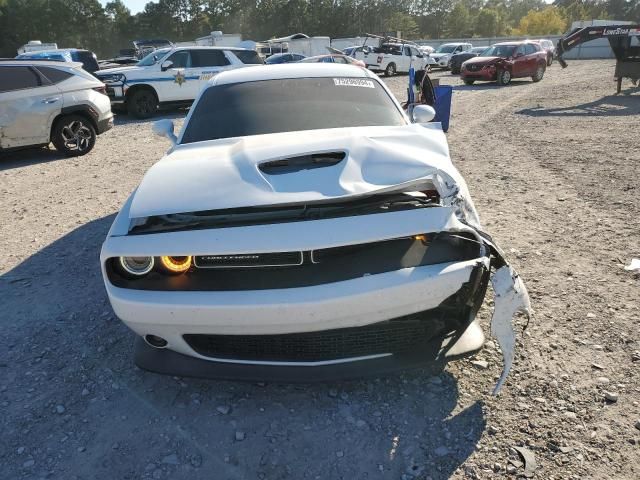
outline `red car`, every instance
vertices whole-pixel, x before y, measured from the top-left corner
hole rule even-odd
[[[547,54],[537,42],[522,41],[524,42],[507,42],[494,44],[479,56],[468,60],[463,63],[461,69],[461,77],[466,85],[471,85],[476,81],[495,81],[500,85],[508,85],[513,78],[531,77],[534,82],[538,82],[543,78],[547,64]]]

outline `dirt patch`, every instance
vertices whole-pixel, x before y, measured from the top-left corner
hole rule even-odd
[[[477,357],[479,367],[466,360],[453,363],[437,378],[418,372],[378,380],[307,386],[217,382],[159,376],[137,370],[131,358],[133,335],[115,317],[106,299],[98,264],[99,249],[116,211],[169,144],[151,133],[151,123],[118,118],[116,127],[99,138],[93,153],[78,159],[62,159],[54,151],[38,150],[6,155],[0,160],[1,228],[0,291],[4,335],[0,341],[1,478],[390,478],[489,478],[524,472],[513,446],[525,446],[536,456],[536,478],[639,478],[640,421],[639,345],[638,279],[622,267],[640,253],[639,217],[640,95],[630,90],[614,97],[613,61],[575,61],[564,71],[555,63],[540,84],[523,79],[501,89],[492,84],[468,86],[446,73],[436,75],[456,89],[449,138],[453,160],[466,178],[486,229],[493,235],[526,280],[537,315],[521,338],[514,369],[499,398],[488,395],[501,370],[501,355],[491,341]],[[406,76],[387,80],[396,94],[404,101]],[[491,302],[486,303],[480,316],[487,332]],[[184,112],[169,114],[181,125]],[[605,400],[605,392],[617,394],[617,401]]]

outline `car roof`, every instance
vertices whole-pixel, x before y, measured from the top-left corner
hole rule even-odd
[[[177,46],[171,50],[215,50],[238,51],[256,51],[254,50],[245,48],[235,47],[211,46]],[[160,48],[163,50],[167,48],[171,49],[171,46],[168,46]]]
[[[325,78],[340,77],[363,78],[378,78],[375,74],[363,68],[352,65],[329,63],[289,63],[285,64],[249,67],[225,71],[215,76],[210,80],[210,84],[218,85],[267,80],[289,79],[296,78]]]
[[[528,40],[525,40],[521,41],[517,41],[501,42],[493,44],[493,46],[515,46],[527,44],[532,44],[537,43],[529,40]]]
[[[21,66],[27,65],[40,66],[46,66],[62,68],[75,68],[82,67],[83,64],[80,62],[63,62],[51,60],[29,59],[10,59],[4,60],[0,59],[0,65]]]
[[[462,45],[471,45],[470,43],[466,42],[448,42],[450,43],[445,43],[440,46],[449,45],[457,45],[455,46]]]
[[[36,50],[28,52],[19,55],[30,55],[45,54],[54,53],[75,52],[88,51],[90,50],[75,48],[64,48],[60,49],[54,49],[40,50]]]

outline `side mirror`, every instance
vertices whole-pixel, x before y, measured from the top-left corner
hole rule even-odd
[[[362,50],[364,54],[369,54],[371,52],[370,47],[366,46],[364,46],[363,45]]]
[[[169,60],[167,60],[163,62],[161,66],[161,71],[165,71],[173,67],[173,62]]]
[[[432,121],[435,117],[436,113],[433,107],[426,105],[416,105],[413,109],[412,115],[414,123],[427,123]]]
[[[177,141],[177,137],[174,133],[174,124],[172,120],[166,119],[155,121],[152,128],[154,133],[159,136],[166,137],[171,141],[172,145],[176,145]]]

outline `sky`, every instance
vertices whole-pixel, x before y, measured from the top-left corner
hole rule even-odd
[[[152,0],[123,0],[123,3],[131,10],[132,14],[134,14],[144,10],[144,6]],[[107,4],[110,0],[99,0],[103,6]]]

